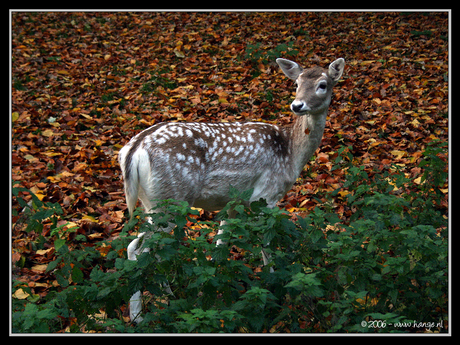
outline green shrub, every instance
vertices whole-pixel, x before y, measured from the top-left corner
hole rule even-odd
[[[55,332],[62,329],[62,319],[72,318],[71,332],[93,331],[106,332],[339,332],[416,332],[424,329],[412,327],[414,322],[437,323],[447,318],[448,283],[447,279],[448,239],[447,220],[439,207],[446,163],[439,158],[443,144],[435,143],[428,147],[420,165],[424,170],[424,183],[416,184],[396,167],[375,173],[371,179],[364,168],[352,166],[351,148],[341,147],[333,169],[346,169],[344,186],[329,194],[329,199],[346,190],[347,206],[355,211],[349,219],[343,220],[329,208],[316,207],[307,217],[294,219],[284,210],[267,208],[263,200],[246,205],[251,192],[231,191],[232,200],[217,217],[226,221],[224,234],[213,236],[218,230],[218,222],[197,222],[196,211],[183,202],[168,200],[160,202],[157,213],[151,214],[152,224],[142,220],[145,216],[137,209],[134,218],[126,224],[122,236],[110,242],[111,249],[103,259],[96,247],[84,247],[70,250],[64,240],[55,239],[56,259],[47,267],[61,284],[61,290],[52,291],[44,298],[13,299],[13,332]],[[127,235],[130,230],[155,231],[169,222],[178,225],[172,233],[155,232],[145,240],[150,252],[141,254],[135,262],[127,260],[122,251],[134,237]],[[143,315],[144,321],[138,324],[127,323],[122,317],[121,308],[136,290],[146,291]],[[261,249],[271,255],[270,264],[264,268],[261,257]],[[36,214],[47,206],[39,203],[30,220],[38,221]],[[13,292],[20,288],[30,292],[24,283],[13,282]],[[89,277],[83,277],[81,268],[93,266]],[[226,212],[230,207],[236,212],[235,218],[227,219]],[[174,296],[166,295],[164,286],[168,282]],[[215,243],[219,237],[226,243],[216,248]],[[445,332],[445,328],[438,327],[430,330]]]

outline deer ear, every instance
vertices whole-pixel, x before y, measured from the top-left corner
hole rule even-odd
[[[297,80],[298,76],[302,73],[303,69],[296,63],[292,61],[286,59],[280,58],[276,58],[276,62],[280,67],[286,76],[291,79],[295,81]]]
[[[328,75],[333,79],[334,84],[338,82],[338,81],[342,75],[344,69],[345,63],[344,59],[343,58],[339,58],[333,62],[329,65]]]

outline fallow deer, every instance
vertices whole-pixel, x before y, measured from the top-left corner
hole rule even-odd
[[[187,201],[191,206],[211,211],[222,209],[229,200],[230,185],[241,191],[254,189],[249,202],[262,198],[266,200],[268,207],[273,207],[290,189],[305,166],[320,144],[325,127],[328,108],[331,102],[332,88],[339,80],[343,73],[345,62],[343,57],[333,61],[327,69],[316,67],[304,69],[296,63],[287,59],[277,58],[276,62],[287,77],[293,80],[297,84],[296,96],[290,107],[296,117],[293,126],[287,127],[255,122],[237,123],[159,123],[139,133],[125,146],[119,151],[119,161],[123,176],[128,210],[131,215],[139,197],[147,214],[155,211],[155,200],[172,199]],[[141,295],[139,291],[130,300],[130,320],[141,320]],[[141,233],[128,247],[128,260],[134,260],[143,251],[148,251],[139,241],[145,233]],[[263,254],[264,265],[268,263],[268,258]],[[172,293],[167,285],[167,293]],[[162,229],[169,232],[172,228]],[[224,231],[220,228],[219,235]],[[217,245],[222,243],[218,240]]]

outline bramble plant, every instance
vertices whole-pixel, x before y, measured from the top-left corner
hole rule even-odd
[[[263,200],[246,205],[251,192],[231,191],[232,200],[216,218],[226,220],[224,234],[214,236],[219,224],[214,221],[200,222],[196,220],[198,212],[183,202],[166,200],[159,204],[158,213],[150,214],[153,223],[144,221],[145,216],[138,208],[132,220],[128,221],[121,236],[111,241],[102,241],[95,246],[84,246],[70,250],[65,240],[58,238],[54,240],[56,259],[48,265],[48,271],[56,277],[60,286],[43,298],[32,295],[27,284],[13,280],[13,292],[19,289],[31,295],[25,299],[13,299],[13,332],[57,332],[65,320],[71,320],[68,332],[207,332],[415,332],[424,329],[409,327],[415,321],[436,324],[447,319],[448,285],[448,241],[447,218],[436,208],[442,195],[439,191],[445,178],[446,163],[438,156],[444,145],[438,141],[427,148],[419,167],[424,168],[423,183],[415,184],[395,166],[369,177],[364,168],[354,166],[350,147],[341,147],[333,168],[346,169],[344,185],[330,194],[346,191],[348,206],[355,210],[351,218],[345,221],[325,207],[317,207],[306,217],[293,217],[284,210],[277,208],[269,209]],[[127,234],[132,231],[154,231],[168,222],[178,225],[171,233],[155,232],[147,239],[150,252],[139,255],[137,261],[126,260],[124,248],[135,237]],[[144,295],[143,321],[138,324],[128,322],[122,316],[122,307],[137,290],[147,291]],[[36,222],[43,216],[52,217],[58,208],[34,200],[35,206],[30,208],[30,220]],[[264,268],[260,254],[262,248],[271,255],[271,262]],[[236,212],[235,218],[226,219],[226,210],[231,206]],[[90,276],[83,276],[81,268],[92,266]],[[97,248],[109,245],[111,249],[103,256]],[[167,281],[174,295],[166,295],[164,285]],[[216,247],[215,242],[220,237],[226,244]],[[446,332],[446,328],[438,327],[429,331]],[[392,327],[395,323],[406,327]]]

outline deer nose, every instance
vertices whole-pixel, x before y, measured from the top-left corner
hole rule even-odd
[[[291,105],[291,110],[296,113],[298,113],[303,112],[308,110],[308,108],[306,104],[304,102],[300,101],[293,101]]]

